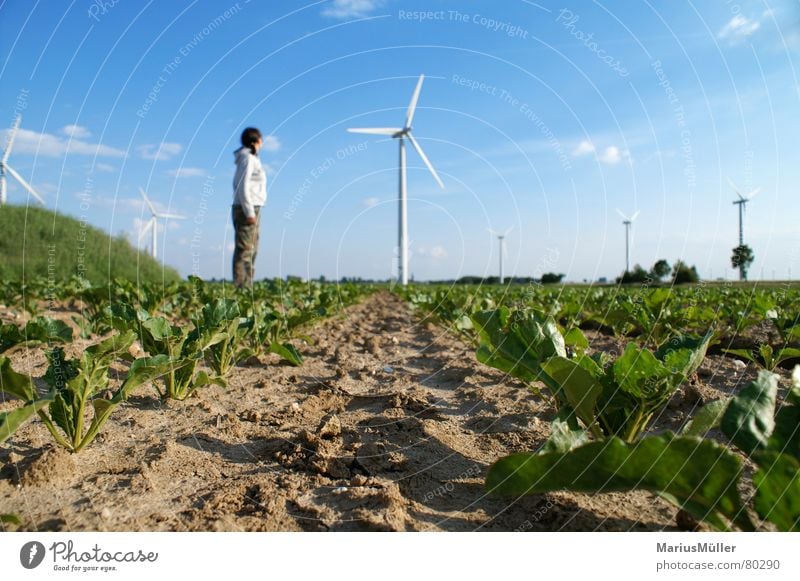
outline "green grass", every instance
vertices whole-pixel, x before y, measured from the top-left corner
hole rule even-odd
[[[0,280],[30,281],[38,277],[45,277],[57,281],[66,280],[75,275],[84,277],[94,284],[104,284],[117,277],[133,281],[152,282],[179,280],[179,275],[175,270],[161,264],[148,255],[131,246],[129,242],[122,237],[113,238],[106,233],[77,219],[41,208],[7,205],[0,208]]]

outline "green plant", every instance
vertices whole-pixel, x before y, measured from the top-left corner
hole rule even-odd
[[[780,348],[776,353],[769,344],[761,344],[757,350],[739,349],[723,349],[723,352],[740,357],[768,371],[773,371],[782,363],[791,359],[800,358],[800,349],[787,347]]]
[[[558,391],[558,384],[547,374],[543,372],[542,363],[554,356],[566,357],[565,342],[553,318],[534,310],[524,311],[520,310],[512,311],[506,306],[498,309],[473,313],[470,318],[478,332],[480,341],[475,357],[481,362],[510,374],[526,383],[533,392],[538,393],[533,383],[538,380],[546,384],[554,393]]]
[[[72,329],[62,321],[43,316],[39,316],[30,320],[22,330],[12,324],[0,324],[0,353],[18,345],[32,346],[40,343],[53,342],[68,343],[72,341]]]
[[[737,489],[743,472],[741,460],[730,450],[715,442],[698,437],[713,427],[719,427],[735,447],[750,456],[758,468],[751,479],[754,489],[753,508],[761,518],[783,531],[800,531],[800,365],[792,375],[792,386],[783,405],[776,412],[778,383],[776,375],[765,371],[730,400],[714,402],[699,412],[679,437],[669,433],[644,438],[634,443],[626,443],[615,437],[585,444],[578,439],[579,430],[560,427],[538,454],[520,453],[501,459],[490,468],[486,481],[486,488],[493,493],[515,496],[559,490],[590,492],[624,491],[639,489],[650,490],[718,529],[725,530],[732,524],[744,530],[755,529]]]
[[[78,452],[94,439],[110,415],[127,397],[134,388],[169,371],[171,361],[164,355],[133,360],[126,378],[114,393],[109,390],[109,367],[117,359],[134,359],[127,353],[135,338],[135,334],[131,331],[108,338],[85,349],[79,360],[67,359],[63,349],[58,347],[47,352],[49,366],[43,378],[49,389],[44,395],[39,395],[34,388],[32,378],[12,371],[7,360],[2,361],[3,392],[10,388],[12,394],[25,401],[25,406],[10,413],[17,413],[12,424],[8,417],[8,434],[24,420],[37,413],[57,443],[72,452]]]
[[[200,318],[194,323],[198,334],[208,336],[217,335],[220,340],[211,344],[205,352],[206,361],[217,375],[224,378],[230,371],[236,363],[254,354],[253,348],[240,346],[245,343],[248,330],[248,323],[246,318],[241,317],[238,303],[232,299],[219,298],[213,303],[203,307]]]
[[[701,364],[711,339],[710,333],[700,339],[682,337],[671,341],[655,353],[630,342],[624,353],[614,361],[606,364],[599,358],[593,358],[580,354],[573,360],[558,355],[543,362],[540,367],[558,386],[555,392],[561,409],[565,407],[573,411],[575,415],[595,437],[616,436],[633,443],[645,430],[655,414],[661,411],[675,391]]]

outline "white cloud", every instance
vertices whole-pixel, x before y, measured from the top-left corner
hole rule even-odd
[[[204,177],[207,173],[206,170],[202,168],[186,167],[181,167],[176,169],[170,170],[166,174],[172,177],[179,178]]]
[[[572,152],[573,157],[578,157],[592,153],[595,151],[595,147],[590,140],[583,140]]]
[[[448,254],[446,250],[441,245],[437,245],[430,248],[424,247],[420,247],[416,249],[416,253],[422,256],[428,256],[434,259],[443,259],[447,258]]]
[[[739,14],[731,18],[726,25],[722,28],[718,34],[718,39],[727,40],[733,43],[737,43],[746,39],[757,31],[760,27],[760,21],[749,19]]]
[[[366,16],[383,4],[383,0],[333,0],[322,12],[323,16],[342,19],[354,17],[361,17]]]
[[[182,151],[182,145],[178,143],[163,142],[159,144],[145,144],[136,148],[136,152],[142,159],[163,161],[171,158],[178,154]]]
[[[104,163],[98,163],[93,167],[99,172],[111,173],[117,170],[116,169],[113,165],[112,165]]]
[[[624,160],[629,162],[633,161],[631,159],[629,149],[621,150],[616,146],[610,146],[603,150],[603,152],[598,155],[598,160],[605,164],[614,165]]]
[[[267,151],[272,152],[278,151],[281,146],[279,139],[275,136],[268,135],[263,137],[263,141],[262,148]]]
[[[66,135],[75,139],[82,139],[87,138],[91,136],[91,132],[85,127],[78,125],[67,125],[62,128],[61,132]]]
[[[368,197],[364,199],[363,198],[362,203],[363,205],[369,208],[376,206],[380,201],[381,200],[377,197]]]
[[[78,139],[67,139],[52,134],[42,133],[20,128],[17,133],[12,150],[12,154],[32,154],[49,157],[61,157],[67,154],[78,155],[87,155],[105,157],[125,157],[125,151],[100,144],[94,144]],[[0,135],[0,142],[6,143],[8,136],[9,130],[1,130]]]
[[[614,146],[609,146],[597,157],[602,163],[611,164],[615,164],[620,162],[622,158],[622,155],[618,147]]]

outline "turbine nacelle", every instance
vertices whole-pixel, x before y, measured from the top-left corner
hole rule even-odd
[[[152,243],[151,254],[153,258],[157,258],[157,234],[158,228],[157,221],[159,218],[170,219],[187,219],[183,216],[175,214],[158,212],[148,197],[144,189],[140,187],[139,192],[151,213],[151,217],[148,221],[146,226],[139,233],[139,242],[149,230],[152,236]]]

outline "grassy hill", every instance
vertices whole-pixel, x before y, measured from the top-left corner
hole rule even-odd
[[[0,207],[0,279],[11,280],[22,280],[23,274],[26,280],[51,276],[57,281],[69,279],[72,275],[81,275],[95,284],[104,283],[116,277],[132,280],[150,281],[175,280],[181,278],[174,269],[164,266],[148,255],[131,246],[124,238],[112,238],[105,232],[71,217],[41,208],[7,205]]]

